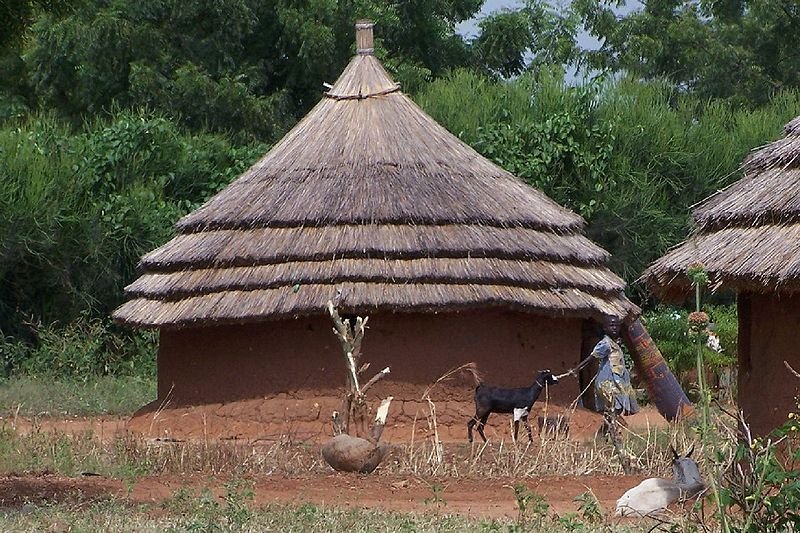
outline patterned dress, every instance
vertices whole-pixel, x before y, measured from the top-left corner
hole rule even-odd
[[[640,410],[635,398],[635,392],[630,382],[630,374],[625,365],[622,349],[612,338],[606,335],[595,346],[592,353],[594,357],[598,358],[600,366],[595,381],[595,404],[598,411],[613,411],[619,414],[634,414]]]

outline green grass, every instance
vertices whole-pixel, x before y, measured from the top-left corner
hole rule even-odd
[[[546,531],[553,533],[600,530],[610,532],[647,531],[640,525],[604,525],[583,521],[575,515],[560,517],[551,514],[540,523],[527,525],[511,520],[482,520],[444,513],[399,513],[368,509],[346,509],[306,503],[295,505],[282,505],[274,504],[252,509],[242,505],[247,498],[236,492],[223,499],[210,498],[207,494],[185,494],[178,490],[171,500],[160,506],[129,505],[120,500],[111,500],[86,503],[43,505],[28,504],[21,509],[9,510],[0,508],[0,523],[5,531],[26,532],[52,531],[111,532],[146,531],[261,532],[299,532],[316,531],[352,533],[371,532],[491,532]]]
[[[129,415],[156,398],[156,378],[101,376],[86,382],[74,380],[56,380],[51,377],[17,377],[0,380],[0,416],[7,418],[16,416],[36,417],[94,416],[103,415],[114,416]]]

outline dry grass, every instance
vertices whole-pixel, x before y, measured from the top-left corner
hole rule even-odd
[[[532,443],[525,437],[517,441],[502,439],[485,443],[462,444],[441,442],[438,438],[435,404],[431,402],[420,423],[427,424],[429,438],[419,441],[413,439],[409,444],[401,446],[393,456],[393,464],[383,464],[382,469],[402,474],[411,473],[419,476],[472,477],[486,478],[556,476],[623,475],[623,469],[616,452],[610,443],[602,439],[579,441],[566,438],[562,435],[542,432]],[[679,450],[688,449],[696,438],[686,424],[672,424],[668,428],[648,427],[643,431],[624,430],[625,453],[637,473],[650,476],[670,477],[671,444]]]
[[[12,472],[49,470],[70,476],[88,471],[116,477],[134,477],[146,475],[204,473],[245,475],[256,474],[277,474],[291,476],[328,473],[330,468],[322,460],[318,444],[292,439],[291,435],[276,441],[225,441],[210,439],[175,441],[145,439],[131,433],[105,440],[90,432],[72,435],[56,431],[46,431],[36,427],[28,435],[20,435],[4,426],[0,432],[0,472]],[[431,437],[395,446],[375,475],[412,475],[420,477],[447,477],[516,478],[563,475],[576,476],[601,475],[622,475],[622,469],[612,446],[604,441],[581,442],[544,434],[533,442],[492,441],[488,444],[447,443],[439,440],[434,430]],[[669,475],[669,444],[674,443],[677,449],[688,449],[692,437],[682,425],[668,429],[649,428],[645,434],[628,433],[626,441],[632,464],[644,475]],[[423,423],[435,429],[435,411],[431,411]],[[698,449],[696,457],[700,457],[703,450]]]

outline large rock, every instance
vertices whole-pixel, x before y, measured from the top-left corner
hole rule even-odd
[[[322,455],[326,462],[335,470],[349,472],[370,473],[378,466],[388,450],[388,445],[376,445],[360,437],[355,437],[345,434],[336,436],[322,446]]]

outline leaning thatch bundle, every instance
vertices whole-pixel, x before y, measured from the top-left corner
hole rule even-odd
[[[139,326],[168,327],[261,320],[308,314],[323,314],[326,301],[333,300],[342,312],[368,314],[377,310],[432,311],[501,306],[554,315],[622,317],[638,311],[623,295],[623,282],[605,267],[609,255],[582,235],[584,220],[486,159],[441,127],[400,91],[371,52],[371,29],[359,37],[364,45],[320,103],[264,157],[228,187],[178,223],[178,236],[144,257],[140,265],[144,275],[126,289],[132,299],[114,313],[118,320]]]
[[[800,116],[785,125],[785,137],[755,151],[743,165],[744,177],[740,180],[702,202],[693,212],[697,228],[691,237],[647,268],[641,277],[656,294],[665,299],[677,300],[683,298],[691,289],[686,270],[693,264],[699,263],[707,270],[712,289],[726,288],[755,292],[800,290]]]

